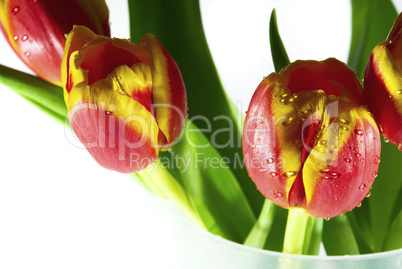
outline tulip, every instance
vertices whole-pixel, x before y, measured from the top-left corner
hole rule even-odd
[[[397,18],[386,40],[378,44],[372,51],[367,64],[364,80],[364,86],[366,103],[380,127],[380,130],[385,138],[397,146],[402,152],[402,12]]]
[[[71,31],[74,25],[78,24],[87,26],[96,33],[104,35],[110,35],[109,25],[108,21],[109,17],[108,9],[104,0],[82,0],[84,1],[72,0],[0,0],[0,27],[6,39],[16,53],[25,64],[41,78],[56,85],[61,85],[60,67],[67,33]]]
[[[157,159],[160,150],[167,150],[170,144],[176,140],[184,126],[187,109],[187,101],[185,89],[179,68],[168,52],[152,34],[145,34],[138,46],[126,40],[98,36],[84,26],[74,26],[67,39],[62,64],[62,82],[64,90],[64,96],[68,111],[68,116],[73,130],[78,138],[97,162],[105,168],[124,173],[132,173],[142,170]]]
[[[379,131],[375,122],[364,104],[362,89],[356,76],[346,65],[335,59],[328,59],[322,62],[314,61],[297,61],[282,69],[280,73],[272,73],[260,83],[251,100],[245,121],[243,139],[243,149],[245,164],[250,176],[263,195],[281,207],[290,208],[301,208],[309,215],[322,218],[329,218],[351,210],[359,204],[367,194],[377,174],[380,151]]]

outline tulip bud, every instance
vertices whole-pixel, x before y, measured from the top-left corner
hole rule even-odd
[[[187,102],[185,88],[179,68],[168,52],[152,34],[146,34],[138,45],[126,40],[98,36],[84,26],[74,26],[67,39],[62,65],[62,81],[69,119],[72,127],[76,135],[96,161],[103,167],[123,173],[133,173],[143,169],[156,160],[160,150],[166,150],[178,137],[184,125],[187,108]]]
[[[354,73],[344,64],[335,59],[328,59],[322,62],[314,61],[297,61],[284,68],[279,74],[273,73],[264,79],[255,91],[250,104],[245,121],[243,139],[243,149],[245,164],[250,176],[263,195],[278,205],[287,208],[303,207],[306,213],[316,217],[329,218],[353,209],[361,202],[368,192],[377,174],[380,151],[379,133],[376,123],[363,103],[362,89]]]
[[[384,137],[397,146],[402,152],[402,12],[397,18],[386,40],[378,44],[372,51],[368,61],[365,73],[364,82],[365,98],[367,105],[374,116]]]
[[[6,39],[23,62],[40,77],[45,80],[54,84],[61,85],[60,69],[63,52],[67,34],[71,31],[74,25],[82,25],[86,26],[98,34],[106,35],[110,35],[109,25],[108,21],[109,17],[108,9],[104,0],[85,0],[81,1],[73,0],[0,0],[0,27]]]

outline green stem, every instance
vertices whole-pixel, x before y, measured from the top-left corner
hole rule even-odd
[[[204,225],[182,186],[175,179],[163,165],[159,159],[147,168],[137,173],[150,190],[159,196],[165,197],[166,198],[174,203],[182,213],[185,216],[191,221],[200,227],[204,227]]]
[[[246,239],[244,245],[262,249],[265,245],[267,238],[272,226],[274,213],[274,204],[270,200],[266,199],[264,202],[263,207],[260,214],[258,218]]]
[[[289,209],[288,219],[287,222],[285,234],[283,250],[284,253],[295,254],[303,254],[303,249],[304,243],[307,224],[309,217],[304,211],[303,209],[299,208],[295,208],[293,209]]]

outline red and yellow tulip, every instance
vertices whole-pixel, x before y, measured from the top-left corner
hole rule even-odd
[[[65,100],[69,113],[69,119],[74,132],[96,161],[105,168],[124,173],[132,173],[143,169],[157,159],[160,150],[166,150],[178,137],[184,125],[187,109],[187,101],[185,89],[179,68],[168,52],[152,34],[146,34],[138,45],[126,40],[98,36],[84,26],[75,26],[68,36],[62,63],[62,79]]]
[[[328,59],[322,62],[314,61],[297,61],[284,68],[279,74],[273,73],[266,77],[257,88],[252,98],[245,121],[243,139],[243,150],[246,167],[250,176],[263,195],[278,205],[287,208],[304,208],[306,213],[316,217],[329,218],[353,209],[364,199],[370,189],[378,170],[380,151],[380,142],[379,133],[376,123],[363,103],[363,92],[358,80],[354,74],[346,65],[335,59]]]
[[[380,130],[386,139],[398,146],[399,149],[402,150],[402,12],[396,20],[387,39],[376,46],[371,53],[366,69],[364,81],[364,86],[366,103],[380,127]]]
[[[13,49],[24,63],[40,77],[45,80],[54,84],[61,85],[60,69],[66,37],[65,37],[72,29],[74,25],[84,25],[99,34],[106,35],[110,35],[109,22],[109,12],[106,4],[104,0],[85,0],[81,1],[73,0],[0,0],[0,27],[7,40]]]

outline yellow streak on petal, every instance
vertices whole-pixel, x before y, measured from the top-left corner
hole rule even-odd
[[[109,78],[113,83],[113,87],[118,93],[122,94],[126,94],[132,97],[140,96],[144,93],[148,93],[152,91],[152,75],[151,70],[148,64],[140,62],[140,63],[134,64],[131,68],[125,65],[119,66],[109,75],[111,77]]]
[[[395,61],[386,46],[387,41],[382,42],[373,49],[373,62],[378,64],[378,68],[374,65],[375,70],[380,74],[382,79],[395,106],[400,114],[402,114],[402,75]]]
[[[90,86],[86,85],[82,83],[74,87],[70,93],[70,97],[68,101],[68,107],[72,108],[76,105],[83,103],[94,104],[99,108],[110,113],[110,115],[123,119],[125,126],[129,128],[132,131],[140,134],[142,142],[148,139],[155,145],[155,152],[158,156],[158,139],[159,127],[154,117],[143,105],[127,96],[120,94],[113,89],[113,82],[108,78],[96,82]]]
[[[153,104],[162,104],[154,109],[161,129],[169,142],[170,138],[169,126],[173,111],[168,105],[172,103],[171,99],[172,99],[168,73],[166,59],[162,52],[161,45],[157,39],[151,34],[145,34],[139,45],[145,48],[151,53],[152,57],[152,61],[151,65],[153,77]]]
[[[88,27],[74,25],[73,30],[69,34],[67,38],[64,50],[63,57],[61,65],[61,77],[62,85],[66,95],[66,86],[68,75],[68,63],[71,67],[71,58],[74,59],[74,57],[71,57],[72,53],[80,49],[86,44],[90,41],[97,38],[97,35],[87,28]]]
[[[276,78],[272,77],[278,74],[272,74],[266,78],[268,82],[273,80],[272,87],[266,87],[271,90],[270,94],[271,104],[271,110],[274,115],[272,119],[276,125],[278,146],[280,159],[284,161],[284,166],[282,170],[284,174],[286,182],[286,197],[289,198],[289,192],[301,167],[301,150],[299,136],[297,114],[297,108],[291,98],[293,97],[288,88],[284,87]]]

